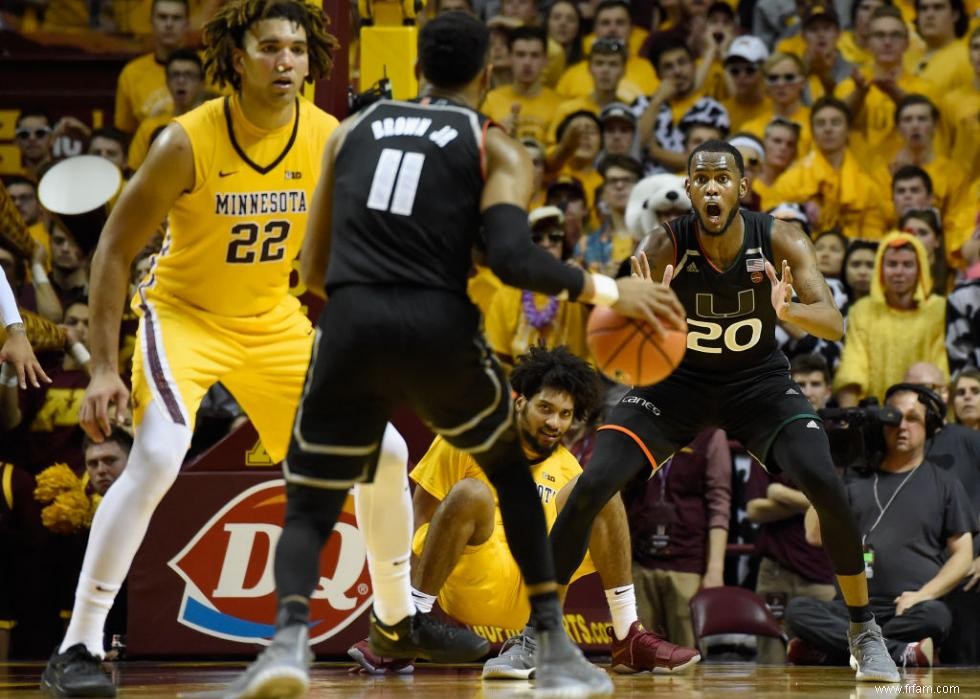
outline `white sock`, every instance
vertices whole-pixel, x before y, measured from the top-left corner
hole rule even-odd
[[[413,512],[407,474],[408,451],[405,441],[392,425],[388,424],[385,431],[378,465],[373,483],[359,484],[354,488],[355,510],[359,528],[364,537],[374,596],[374,613],[384,625],[393,625],[416,612],[411,593],[411,572],[410,563],[413,528]]]
[[[621,587],[604,590],[611,616],[614,634],[617,640],[622,640],[628,635],[631,625],[638,620],[634,584]]]
[[[148,406],[142,422],[137,426],[133,445],[125,469],[109,490],[100,504],[93,521],[76,592],[72,616],[59,652],[81,642],[94,655],[103,657],[103,630],[105,621],[118,591],[142,542],[155,508],[175,480],[191,439],[191,431],[185,426],[174,424],[154,400]]]
[[[426,594],[412,587],[411,592],[413,600],[418,611],[424,614],[430,613],[436,600],[436,596]]]

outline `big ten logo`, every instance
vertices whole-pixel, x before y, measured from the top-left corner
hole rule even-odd
[[[580,614],[563,614],[563,621],[564,628],[571,639],[578,644],[607,644],[611,643],[610,630],[610,623],[603,621],[590,621]]]
[[[276,600],[273,562],[277,542],[282,532],[286,501],[284,480],[278,479],[253,486],[233,498],[212,517],[168,564],[186,583],[177,622],[208,635],[244,643],[268,643],[275,630]],[[319,581],[310,601],[310,634],[312,644],[330,638],[361,616],[371,603],[372,597],[364,540],[356,525],[352,498],[348,497],[334,531],[321,553]]]

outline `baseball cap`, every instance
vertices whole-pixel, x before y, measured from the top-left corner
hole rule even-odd
[[[725,56],[725,61],[735,58],[743,59],[752,63],[760,63],[766,60],[769,56],[769,52],[764,42],[759,38],[753,35],[742,35],[733,39]]]
[[[802,25],[805,29],[812,21],[819,19],[827,19],[839,28],[840,22],[837,14],[833,7],[822,4],[815,4],[802,13]]]
[[[556,206],[548,205],[536,208],[529,213],[529,224],[532,229],[538,224],[547,220],[555,220],[559,226],[564,223],[564,213]]]
[[[636,123],[636,117],[626,104],[619,102],[612,102],[604,107],[600,114],[600,121],[604,123],[609,120],[617,119],[628,122],[631,126],[635,127]]]

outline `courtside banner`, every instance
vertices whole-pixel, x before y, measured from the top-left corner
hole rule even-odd
[[[273,568],[274,550],[282,529],[286,500],[284,483],[277,464],[270,463],[253,430],[246,424],[183,470],[157,510],[128,578],[128,609],[127,652],[130,657],[252,657],[273,635],[276,605]],[[364,542],[354,517],[353,498],[349,497],[337,526],[320,558],[320,580],[312,599],[310,636],[316,653],[324,658],[345,656],[349,647],[366,636],[372,595]],[[609,652],[609,617],[597,575],[589,575],[571,587],[564,617],[570,636],[588,651]],[[509,631],[492,626],[474,628],[496,645],[506,639]]]

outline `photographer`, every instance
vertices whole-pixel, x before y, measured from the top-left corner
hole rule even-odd
[[[941,598],[954,589],[969,571],[972,560],[972,534],[977,531],[976,517],[960,482],[924,458],[926,440],[941,426],[946,407],[935,393],[916,384],[895,384],[886,392],[886,406],[898,410],[901,420],[883,419],[884,457],[871,474],[851,480],[845,490],[862,533],[871,607],[881,627],[892,659],[905,666],[931,666],[934,644],[943,640],[952,622],[950,610]],[[847,610],[842,601],[826,602],[808,598],[796,598],[789,603],[786,612],[787,623],[795,636],[788,651],[798,664],[847,664]],[[816,515],[811,507],[806,516],[807,541],[819,546],[821,536]]]

